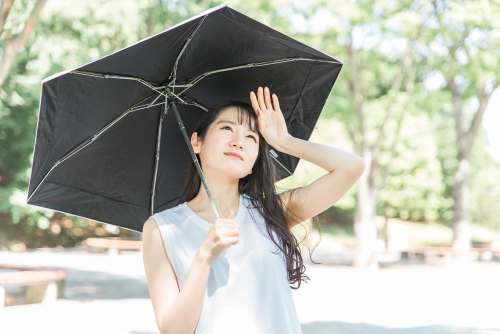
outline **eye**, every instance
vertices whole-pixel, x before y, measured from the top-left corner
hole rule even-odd
[[[247,137],[251,137],[256,143],[257,141],[256,139],[255,136],[250,135]],[[224,129],[227,128],[232,129],[228,126],[224,126],[220,129]]]

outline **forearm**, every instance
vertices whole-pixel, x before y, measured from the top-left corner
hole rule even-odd
[[[354,154],[335,147],[300,139],[289,135],[275,148],[279,151],[308,161],[330,172],[340,169],[349,170],[356,170],[361,166],[365,166],[362,158]]]
[[[213,260],[206,256],[200,251],[198,251],[189,270],[184,284],[178,296],[175,301],[165,313],[162,319],[162,323],[161,334],[192,334],[195,332],[201,312],[210,270]]]

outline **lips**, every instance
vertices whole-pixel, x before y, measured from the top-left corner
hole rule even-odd
[[[224,153],[225,155],[232,156],[239,158],[241,160],[243,160],[241,156],[239,154],[232,152],[228,152]]]

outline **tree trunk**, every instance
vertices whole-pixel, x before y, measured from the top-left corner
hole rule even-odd
[[[471,174],[471,165],[470,161],[473,144],[482,120],[485,111],[492,93],[500,84],[494,85],[490,93],[478,93],[480,105],[472,120],[468,131],[463,131],[462,116],[462,98],[454,81],[454,77],[447,79],[449,89],[453,97],[454,109],[455,126],[457,134],[458,158],[458,165],[454,177],[453,197],[454,201],[454,213],[453,224],[454,238],[452,247],[457,255],[462,256],[466,255],[469,251],[471,247],[470,197],[470,187],[469,183]],[[485,88],[479,88],[480,91]]]
[[[370,183],[370,169],[372,161],[371,151],[365,148],[363,156],[366,166],[365,171],[358,182],[357,205],[354,220],[354,230],[356,241],[356,246],[352,266],[355,267],[368,267],[377,264],[374,254],[375,244],[377,237],[377,228],[375,222],[376,209],[377,191]]]
[[[464,255],[469,252],[471,245],[471,238],[470,215],[469,205],[470,199],[470,187],[469,183],[471,172],[470,156],[461,155],[454,177],[454,186],[453,190],[454,208],[453,229],[454,233],[453,250],[459,255]]]
[[[388,214],[389,207],[390,206],[386,205],[384,207],[384,238],[385,250],[387,251],[389,248],[389,243],[388,228],[389,212]]]
[[[37,0],[32,10],[28,19],[25,23],[23,30],[19,33],[9,38],[5,42],[2,58],[0,60],[0,87],[3,85],[9,73],[9,71],[14,62],[16,56],[19,50],[20,46],[24,44],[27,40],[31,32],[34,28],[41,14],[43,8],[48,0]],[[2,19],[8,15],[8,11],[6,15],[2,14]],[[1,4],[6,3],[6,0]],[[3,11],[4,6],[2,6]]]
[[[387,112],[379,128],[378,138],[372,146],[368,142],[367,118],[363,110],[364,103],[368,100],[367,86],[363,80],[361,58],[358,51],[352,45],[352,39],[345,45],[350,66],[349,96],[353,102],[353,108],[358,120],[359,129],[356,129],[348,123],[347,128],[353,142],[356,152],[360,150],[366,166],[364,173],[358,181],[358,188],[356,208],[354,220],[354,230],[356,241],[356,247],[352,267],[373,267],[378,268],[378,261],[374,252],[377,239],[377,228],[375,220],[378,192],[385,187],[390,170],[390,164],[394,156],[403,117],[399,117],[397,134],[392,146],[390,159],[385,169],[382,184],[378,186],[374,183],[380,171],[378,158],[383,148],[383,142],[388,130],[387,125],[393,118],[398,106],[389,104]],[[424,27],[423,23],[414,37],[408,38],[406,50],[398,72],[390,91],[397,92],[401,91],[404,75],[409,68],[406,92],[413,93],[416,67],[412,58],[413,42],[419,39]],[[357,130],[361,136],[360,140],[356,135]],[[366,63],[366,67],[372,66]]]

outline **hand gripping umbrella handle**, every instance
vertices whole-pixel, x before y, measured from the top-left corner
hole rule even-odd
[[[180,115],[177,108],[176,103],[176,98],[169,88],[166,89],[167,94],[171,102],[175,116],[182,132],[191,156],[194,162],[210,201],[212,207],[215,214],[216,218],[220,217],[206,182],[200,166],[193,149],[190,142]],[[232,245],[229,245],[220,256],[222,257],[226,255],[227,249]]]

